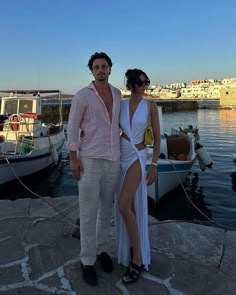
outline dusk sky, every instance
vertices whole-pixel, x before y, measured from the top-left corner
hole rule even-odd
[[[145,71],[149,77],[152,84],[186,82],[197,79],[219,79],[236,77],[236,0],[200,0],[196,1],[186,0],[147,0],[143,1],[133,0],[83,0],[0,0],[0,89],[59,89],[65,94],[73,94],[92,80],[92,76],[87,66],[88,60],[94,52],[104,51],[112,58],[113,64],[112,71],[109,81],[116,87],[125,89],[124,80],[125,71],[129,68],[139,68]]]

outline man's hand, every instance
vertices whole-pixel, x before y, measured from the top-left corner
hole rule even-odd
[[[80,174],[84,172],[84,170],[81,160],[77,157],[77,153],[75,151],[71,151],[70,154],[71,164],[71,168],[73,176],[78,180],[79,180],[81,176],[82,175]]]

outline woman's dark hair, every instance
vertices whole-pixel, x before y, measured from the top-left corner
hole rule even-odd
[[[92,66],[95,59],[105,59],[110,67],[111,69],[112,65],[112,61],[111,59],[106,53],[102,52],[98,53],[99,52],[96,52],[92,55],[91,56],[88,62],[88,66],[90,70],[92,70]]]
[[[143,74],[150,83],[150,80],[145,72],[139,69],[128,69],[125,74],[126,84],[126,88],[129,90],[133,90],[135,93],[135,84],[139,83],[140,81],[140,75],[142,75]]]

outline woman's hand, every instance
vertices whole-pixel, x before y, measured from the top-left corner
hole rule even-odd
[[[157,167],[153,165],[150,165],[150,167],[146,175],[146,181],[147,185],[149,185],[153,184],[156,179],[157,175]]]

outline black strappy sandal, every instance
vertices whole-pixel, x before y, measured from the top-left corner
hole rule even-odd
[[[131,261],[128,269],[122,278],[123,285],[124,284],[126,285],[131,284],[137,282],[143,269],[143,265],[139,266]],[[130,269],[131,268],[133,269]]]

